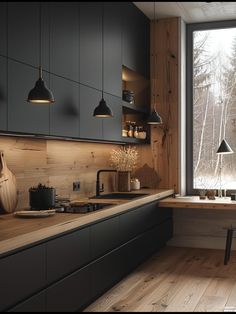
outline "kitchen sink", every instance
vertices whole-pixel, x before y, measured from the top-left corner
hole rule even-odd
[[[107,194],[103,194],[98,196],[91,197],[91,199],[129,199],[127,200],[132,199],[138,198],[149,195],[148,193],[111,193]]]

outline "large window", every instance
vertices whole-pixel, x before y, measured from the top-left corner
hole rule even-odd
[[[194,24],[188,25],[187,78],[187,90],[188,94],[187,101],[188,133],[187,146],[188,166],[187,171],[188,179],[187,184],[189,193],[196,189],[216,189],[220,188],[220,157],[216,152],[222,140],[225,138],[235,153],[230,155],[223,155],[221,178],[222,178],[221,188],[225,189],[236,190],[236,22],[231,22],[217,23]]]

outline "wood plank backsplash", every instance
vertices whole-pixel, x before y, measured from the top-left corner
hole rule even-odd
[[[111,150],[118,147],[117,145],[109,144],[76,142],[55,140],[35,139],[19,137],[0,136],[0,150],[4,151],[8,167],[13,172],[17,179],[18,195],[18,210],[29,206],[29,187],[36,186],[40,183],[55,187],[58,195],[65,197],[75,198],[79,196],[91,196],[95,194],[96,175],[97,169],[107,168],[111,168],[109,159]],[[102,174],[102,181],[105,186],[105,191],[115,191],[115,178],[114,174]],[[81,181],[81,190],[78,192],[73,192],[73,181]]]

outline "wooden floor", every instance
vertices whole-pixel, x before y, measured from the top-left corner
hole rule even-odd
[[[223,250],[194,249],[184,248],[166,247],[158,253],[115,286],[95,302],[88,307],[84,312],[178,312],[182,311],[191,312],[222,312],[227,311],[232,312],[236,312],[236,252],[232,254],[228,266],[223,265],[224,254]]]

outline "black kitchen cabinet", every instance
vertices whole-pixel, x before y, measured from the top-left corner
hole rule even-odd
[[[7,59],[4,57],[0,57],[0,70],[1,68],[0,77],[0,130],[4,131],[7,130]]]
[[[26,101],[28,96],[29,91],[34,87],[36,80],[38,80],[38,70],[29,66],[10,60],[8,60],[8,91],[13,91],[8,93],[8,130],[13,132],[17,132],[35,134],[49,134],[49,105],[41,104],[31,104]],[[48,86],[49,81],[47,73],[43,73],[44,80]]]
[[[42,64],[43,68],[48,70],[49,63],[48,52],[49,47],[48,42],[49,31],[48,30],[48,22],[44,15],[44,6],[42,6],[42,37],[40,34],[40,6],[39,2],[9,2],[8,5],[8,57],[15,59],[15,60],[23,62],[33,66],[38,67],[40,62],[40,39],[41,37],[42,49]]]
[[[45,291],[42,292],[30,298],[24,302],[9,310],[9,312],[46,312],[46,295]]]
[[[79,120],[80,128],[80,138],[91,139],[98,139],[102,140],[103,138],[103,119],[94,117],[93,116],[94,109],[98,106],[102,96],[102,93],[92,88],[87,87],[82,85],[80,85],[80,122]]]
[[[123,30],[122,45],[123,49],[122,53],[123,59],[123,65],[124,65],[132,70],[137,72],[145,77],[149,77],[149,20],[132,2],[123,3]]]
[[[4,2],[0,2],[0,55],[7,56],[7,4],[4,0]]]
[[[118,249],[119,250],[115,250],[108,254],[104,256],[92,264],[91,269],[91,299],[94,299],[98,297],[112,286],[121,279],[122,275],[122,270],[120,266],[121,265],[120,256],[120,250]]]
[[[50,135],[59,136],[72,137],[79,138],[79,84],[77,83],[51,74],[50,80],[51,84],[51,89],[53,93],[55,99],[55,103],[50,106]]]
[[[100,222],[91,226],[91,256],[93,260],[100,257],[115,248],[119,246],[120,242],[119,223],[119,217],[115,217],[109,219],[102,222]]]
[[[105,119],[103,119],[103,134],[104,140],[117,141],[122,141],[122,129],[121,131],[122,123],[122,102],[121,98],[107,94],[104,94],[104,100],[105,98],[107,104],[111,109],[113,113],[113,117]]]
[[[122,97],[122,22],[122,12],[120,2],[104,2],[104,91],[115,96]]]
[[[83,268],[69,276],[60,281],[46,290],[46,308],[47,312],[74,312],[79,310],[91,299],[90,286],[90,266]]]
[[[51,283],[78,269],[88,263],[90,259],[90,235],[89,228],[85,228],[74,232],[70,234],[61,237],[48,242],[47,247],[47,282]]]
[[[79,82],[79,14],[79,2],[53,2],[49,4],[50,16],[50,68],[51,72],[61,76]]]
[[[45,245],[40,245],[1,259],[0,260],[0,276],[1,280],[0,291],[1,298],[0,305],[0,311],[4,311],[25,299],[38,292],[43,288],[46,283],[46,268],[45,262],[46,254]]]
[[[79,55],[80,59],[80,83],[84,84],[91,87],[101,90],[102,88],[102,2],[80,2],[80,34],[79,32],[80,39],[80,51]]]

